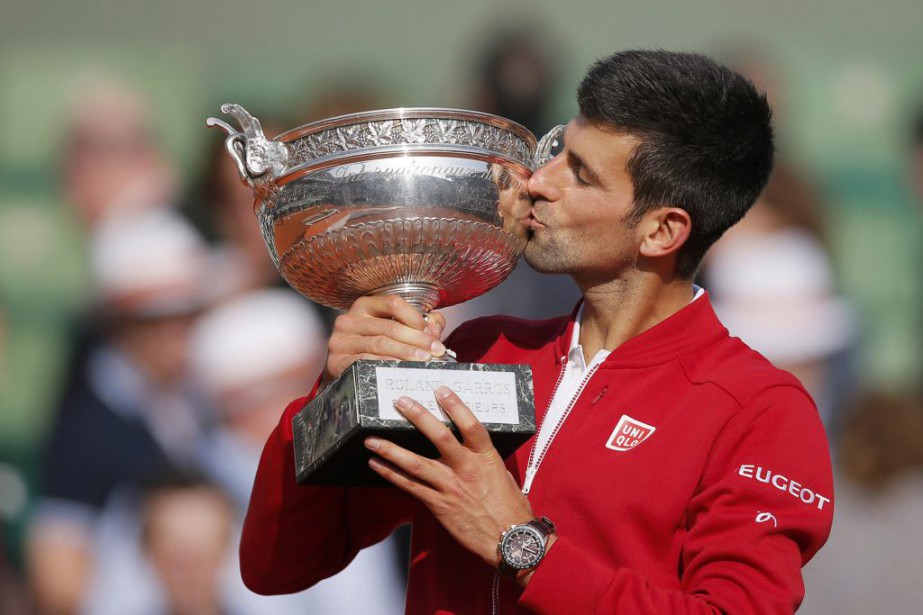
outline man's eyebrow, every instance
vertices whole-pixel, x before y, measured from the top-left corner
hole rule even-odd
[[[594,171],[580,156],[572,151],[568,150],[567,154],[568,158],[568,163],[572,166],[582,168],[590,177],[593,183],[599,184],[600,182],[599,174]]]

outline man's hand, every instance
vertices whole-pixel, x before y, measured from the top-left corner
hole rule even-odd
[[[322,382],[325,386],[337,377],[357,359],[386,359],[425,361],[444,355],[445,347],[439,339],[446,323],[444,317],[437,312],[430,312],[426,318],[416,309],[399,296],[393,295],[361,297],[355,301],[348,311],[336,318],[328,346],[327,359]]]
[[[457,427],[463,439],[460,443],[448,428],[420,404],[406,397],[399,398],[397,409],[437,447],[441,457],[433,460],[415,454],[388,441],[373,437],[366,439],[366,446],[380,457],[372,457],[369,464],[379,475],[424,503],[438,520],[458,542],[494,567],[500,562],[497,547],[501,532],[516,523],[524,523],[533,517],[531,506],[490,441],[487,431],[453,391],[443,386],[436,390],[436,400]]]

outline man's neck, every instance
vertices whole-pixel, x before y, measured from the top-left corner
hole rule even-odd
[[[584,304],[579,340],[586,356],[593,357],[601,348],[611,351],[625,342],[666,319],[689,304],[695,296],[691,280],[675,280],[665,284],[663,279],[640,277],[628,280],[615,280],[605,284],[584,289]]]

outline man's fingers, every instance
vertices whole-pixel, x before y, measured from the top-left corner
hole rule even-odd
[[[420,500],[425,502],[428,495],[432,494],[432,490],[430,487],[419,480],[406,474],[393,464],[386,461],[380,458],[372,457],[369,461],[369,467],[383,478],[397,487]]]
[[[440,312],[430,312],[425,316],[426,324],[425,331],[440,340],[446,324],[445,318]]]
[[[451,465],[456,461],[460,460],[460,456],[464,451],[462,446],[446,425],[418,402],[408,397],[402,397],[395,401],[397,410],[415,426],[436,448],[444,460]]]
[[[356,310],[366,315],[378,318],[392,319],[408,327],[422,331],[427,323],[424,317],[419,311],[398,295],[378,295],[358,298],[354,304]]]
[[[435,357],[441,357],[446,351],[440,340],[446,324],[444,316],[438,312],[431,312],[424,315],[398,295],[382,295],[360,298],[353,304],[357,313],[392,322],[395,326],[387,332],[390,336],[428,351]],[[397,337],[398,330],[402,337]]]
[[[487,452],[494,448],[486,429],[477,418],[458,396],[449,387],[441,386],[435,392],[437,402],[457,427],[465,445],[469,449],[476,452]]]
[[[444,480],[445,468],[435,461],[416,454],[393,443],[376,437],[370,437],[365,439],[365,446],[376,455],[393,466],[391,473],[395,468],[409,479],[413,479],[425,485],[437,488]]]
[[[414,329],[394,320],[346,313],[337,317],[334,327],[334,333],[330,341],[330,352],[342,355],[372,354],[381,357],[391,357],[406,360],[426,361],[443,354],[445,349],[438,338],[421,330]]]

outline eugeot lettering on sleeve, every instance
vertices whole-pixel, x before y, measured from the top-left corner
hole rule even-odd
[[[823,510],[825,505],[830,502],[830,498],[824,496],[794,480],[770,469],[755,464],[742,464],[737,471],[740,476],[766,484],[797,498],[805,504],[816,506],[818,510]]]

